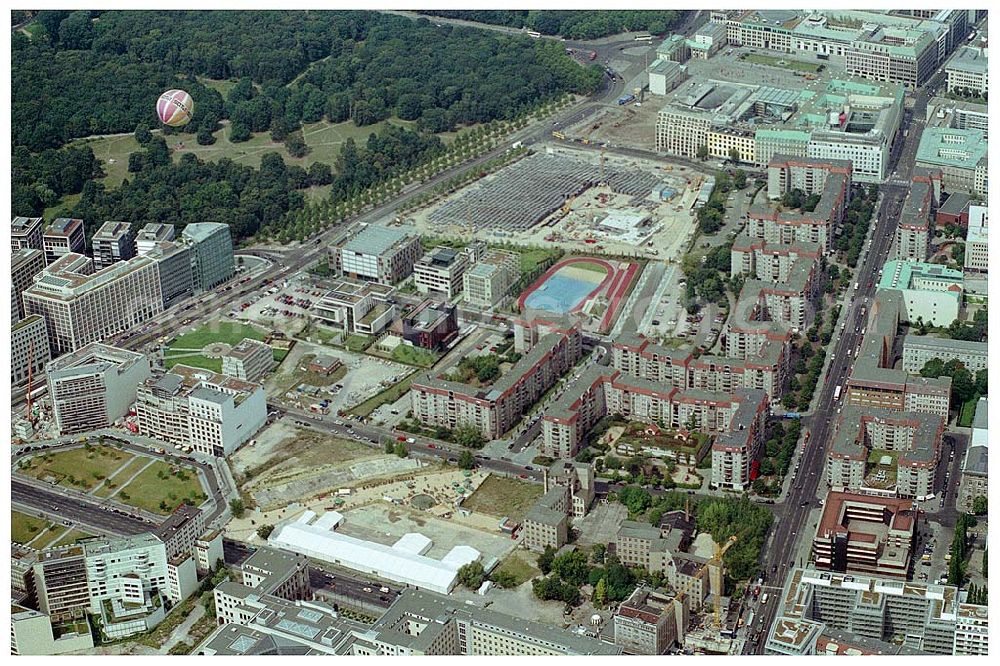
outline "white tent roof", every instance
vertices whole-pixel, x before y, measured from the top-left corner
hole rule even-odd
[[[440,561],[410,550],[419,546],[425,553],[432,542],[421,534],[413,533],[405,535],[393,546],[366,541],[331,531],[321,526],[333,520],[324,516],[311,525],[301,519],[276,528],[268,540],[272,545],[392,581],[446,594],[453,588],[460,567],[480,558],[481,552],[468,546],[456,546]]]

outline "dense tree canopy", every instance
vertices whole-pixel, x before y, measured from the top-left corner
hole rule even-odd
[[[416,121],[433,132],[453,129],[460,124],[512,118],[534,104],[566,92],[591,93],[602,81],[598,67],[582,68],[565,55],[559,44],[465,28],[438,27],[427,21],[368,12],[245,11],[137,11],[95,12],[39,12],[40,35],[35,40],[15,32],[12,47],[13,88],[19,92],[12,101],[13,143],[37,150],[60,145],[75,137],[131,131],[142,121],[156,125],[154,102],[163,90],[182,86],[196,101],[196,119],[184,130],[194,133],[211,128],[222,118],[232,118],[235,138],[270,129],[289,134],[302,122],[314,122],[326,117],[335,123],[351,118],[359,125],[369,125],[394,115]],[[224,105],[221,95],[194,78],[241,79]]]
[[[664,34],[683,19],[681,12],[669,11],[634,10],[599,11],[595,10],[575,11],[531,10],[472,10],[450,11],[430,10],[422,13],[439,16],[518,28],[526,28],[548,35],[558,35],[573,39],[592,39],[628,31],[646,31],[656,34]]]

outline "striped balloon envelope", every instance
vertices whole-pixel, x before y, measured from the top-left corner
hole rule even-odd
[[[180,90],[170,90],[163,93],[159,98],[157,104],[157,113],[160,121],[164,124],[171,127],[180,127],[188,124],[194,114],[194,101],[186,91]]]

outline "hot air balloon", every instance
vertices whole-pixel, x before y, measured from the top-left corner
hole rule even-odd
[[[170,90],[163,93],[159,98],[157,104],[157,113],[160,121],[164,124],[171,127],[182,127],[190,121],[194,112],[194,101],[186,91],[180,90]]]

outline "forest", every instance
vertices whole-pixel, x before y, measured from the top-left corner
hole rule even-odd
[[[12,101],[13,144],[39,151],[88,135],[129,132],[142,122],[155,126],[154,101],[163,90],[180,86],[192,94],[197,108],[195,121],[184,130],[195,133],[203,126],[213,129],[219,120],[231,117],[236,136],[277,127],[288,134],[304,122],[353,120],[362,127],[392,116],[419,121],[421,128],[436,132],[454,129],[457,125],[513,118],[530,106],[565,92],[590,93],[602,82],[599,69],[577,66],[557,44],[467,28],[437,27],[429,21],[368,12],[40,11],[36,19],[41,28],[32,39],[17,31],[12,38],[12,86],[18,93]],[[198,82],[196,76],[215,80],[248,79],[224,105],[220,94]]]
[[[571,39],[594,39],[628,31],[647,31],[661,36],[682,20],[682,13],[675,11],[629,10],[600,11],[596,10],[557,11],[547,10],[464,10],[460,11],[420,10],[424,14],[517,28],[525,28],[547,35],[556,35]]]

